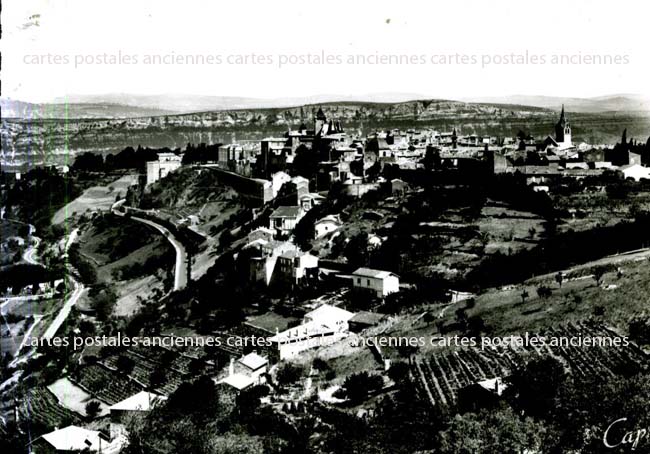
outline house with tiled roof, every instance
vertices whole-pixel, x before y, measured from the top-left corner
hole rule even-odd
[[[279,206],[270,216],[270,221],[269,228],[275,230],[277,234],[285,235],[289,235],[293,230],[299,221],[301,220],[305,213],[301,206]]]
[[[391,272],[362,267],[357,269],[352,275],[353,289],[357,291],[368,291],[373,293],[382,298],[391,293],[399,292],[399,277],[395,274]]]

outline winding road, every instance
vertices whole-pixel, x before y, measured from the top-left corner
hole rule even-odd
[[[28,263],[34,265],[40,265],[40,261],[38,259],[36,255],[38,248],[41,242],[41,239],[33,235],[33,233],[35,230],[34,226],[30,225],[30,235],[33,242],[23,254],[23,260]]]
[[[173,235],[167,228],[153,221],[135,216],[131,216],[130,219],[143,223],[157,230],[164,235],[174,248],[176,252],[174,290],[179,290],[185,288],[187,284],[187,253],[185,248]],[[113,209],[113,213],[119,216],[125,216],[125,214]]]
[[[74,289],[56,316],[52,321],[42,336],[43,339],[51,339],[55,335],[70,313],[73,307],[78,301],[84,290],[84,285],[76,280],[74,277],[74,271],[68,264],[68,276],[73,285]],[[67,253],[69,248],[76,239],[78,235],[78,229],[74,229],[69,235],[64,244],[64,257]]]

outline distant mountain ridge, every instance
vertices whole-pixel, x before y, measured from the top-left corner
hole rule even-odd
[[[438,99],[415,93],[380,93],[361,95],[344,95],[326,94],[313,96],[269,99],[228,96],[207,96],[172,94],[160,95],[109,94],[99,95],[73,95],[55,99],[53,103],[30,103],[0,97],[3,118],[42,119],[83,118],[90,119],[105,119],[132,118],[232,110],[291,108],[319,104],[348,103],[393,105],[416,100],[456,102],[454,100]],[[581,113],[593,113],[617,111],[634,112],[650,112],[650,96],[634,94],[617,94],[590,98],[568,98],[545,96],[517,95],[500,97],[476,97],[459,99],[463,103],[529,107],[557,110],[564,104],[567,111]]]
[[[13,118],[39,120],[44,119],[66,119],[103,118],[108,119],[141,117],[167,115],[177,113],[170,110],[130,105],[110,103],[47,103],[43,104],[29,103],[10,99],[0,98],[0,106],[2,118]]]
[[[532,106],[558,110],[562,104],[567,111],[581,113],[596,113],[616,111],[634,112],[643,111],[650,111],[650,96],[638,94],[616,94],[589,98],[568,98],[545,96],[518,95],[499,97],[481,97],[464,99],[465,101],[470,102],[502,104],[512,104],[526,106]]]
[[[12,99],[0,98],[0,103],[4,118],[45,119],[78,118],[99,119],[131,118],[152,116],[185,114],[216,111],[252,109],[288,108],[316,104],[341,102],[378,103],[395,103],[428,98],[418,94],[394,93],[372,94],[359,96],[323,95],[270,99],[227,96],[208,96],[175,94],[155,95],[141,95],[116,93],[99,95],[71,95],[54,99],[53,103],[30,103]]]

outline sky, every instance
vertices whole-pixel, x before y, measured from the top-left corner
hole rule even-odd
[[[648,93],[649,60],[647,23],[650,3],[636,0],[602,1],[589,0],[524,2],[520,0],[370,1],[239,0],[235,1],[162,0],[4,0],[2,14],[2,97],[32,102],[47,102],[64,96],[115,93],[145,94],[183,94],[267,98],[298,97],[331,94],[351,96],[373,93],[414,93],[434,98],[452,99],[520,94],[571,97],[588,97],[619,93]],[[204,62],[178,61],[189,56]],[[317,61],[324,56],[330,61]]]

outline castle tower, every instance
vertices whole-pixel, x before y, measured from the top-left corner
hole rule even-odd
[[[562,105],[561,115],[559,120],[555,127],[555,138],[557,143],[568,147],[572,146],[571,137],[571,129],[570,124],[565,115],[564,105]]]

